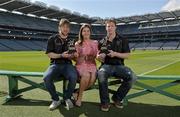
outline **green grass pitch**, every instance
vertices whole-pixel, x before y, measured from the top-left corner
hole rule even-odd
[[[180,102],[164,96],[154,93],[143,96],[137,98],[131,99],[129,104],[123,109],[119,110],[112,106],[112,107],[108,113],[104,113],[99,110],[99,94],[98,90],[94,90],[88,91],[84,93],[83,102],[83,108],[74,108],[68,111],[61,106],[60,108],[51,112],[47,109],[50,103],[50,98],[48,93],[44,91],[38,89],[28,92],[23,93],[23,97],[15,101],[10,102],[6,104],[4,101],[8,87],[8,82],[6,77],[0,75],[0,117],[53,117],[61,116],[68,117],[91,117],[98,116],[107,117],[111,116],[132,117],[157,117],[161,116],[164,117],[179,117],[180,113]],[[124,63],[132,69],[138,75],[180,75],[180,50],[163,50],[165,51],[157,50],[147,50],[145,51],[136,51],[132,52],[131,57]],[[0,52],[0,70],[30,71],[41,72],[45,71],[49,64],[49,60],[44,52],[29,52],[26,51],[22,52]],[[166,89],[166,90],[178,95],[180,95],[180,85]],[[149,84],[155,86],[163,83],[167,81],[145,81]],[[62,90],[62,83],[58,82],[56,85],[57,90]],[[37,82],[42,82],[42,78],[30,78]],[[28,86],[20,82],[18,86],[22,87]],[[131,89],[130,93],[136,91],[136,89]],[[100,64],[97,62],[98,66]]]

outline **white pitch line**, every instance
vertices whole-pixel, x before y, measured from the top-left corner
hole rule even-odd
[[[176,63],[180,61],[180,60],[176,60],[178,61],[174,61],[170,63],[157,68],[143,73],[138,76],[140,76],[153,72],[164,68],[168,66]]]

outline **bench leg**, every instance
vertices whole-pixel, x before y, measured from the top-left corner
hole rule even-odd
[[[8,80],[9,86],[8,84],[9,87],[8,96],[7,96],[5,101],[7,102],[13,99],[13,98],[17,98],[18,96],[18,82],[17,78],[12,76],[8,76]]]

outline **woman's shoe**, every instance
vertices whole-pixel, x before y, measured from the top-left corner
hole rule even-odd
[[[75,104],[77,107],[81,107],[82,103],[82,102],[77,100],[75,103]]]

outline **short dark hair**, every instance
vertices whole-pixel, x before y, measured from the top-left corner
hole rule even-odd
[[[105,25],[107,25],[109,23],[114,23],[116,27],[116,23],[117,24],[115,19],[109,19],[105,21]]]
[[[59,22],[59,26],[61,26],[66,25],[64,24],[70,25],[70,23],[68,19],[62,18]]]

